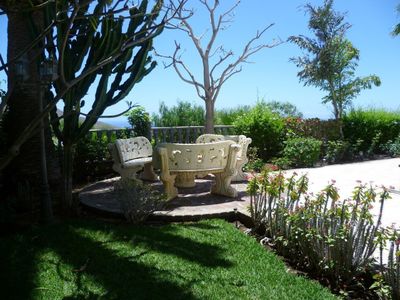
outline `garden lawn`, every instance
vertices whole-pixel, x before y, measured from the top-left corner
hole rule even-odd
[[[313,281],[288,273],[283,263],[272,253],[267,251],[254,240],[237,230],[229,223],[219,220],[212,220],[195,223],[177,224],[162,226],[141,226],[105,224],[97,221],[70,221],[46,227],[37,228],[23,234],[0,239],[0,278],[2,299],[208,299],[336,299],[329,291]]]

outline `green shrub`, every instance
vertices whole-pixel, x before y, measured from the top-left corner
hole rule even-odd
[[[252,138],[252,146],[258,148],[258,157],[263,160],[267,161],[278,154],[282,150],[282,145],[284,124],[283,120],[279,115],[272,113],[264,103],[259,102],[248,112],[234,122],[235,129],[238,134],[242,134]]]
[[[250,146],[247,151],[248,163],[244,166],[244,170],[247,171],[249,171],[260,172],[263,168],[265,164],[265,162],[261,159],[258,157],[257,152],[258,154],[258,150],[256,147]]]
[[[400,155],[400,136],[398,136],[394,141],[390,140],[385,144],[382,146],[384,151],[391,155],[393,157],[399,157]]]
[[[320,157],[321,149],[322,142],[316,139],[312,138],[305,138],[299,137],[289,139],[284,142],[285,146],[282,152],[282,158],[284,158],[291,162],[291,165],[295,167],[313,167]]]
[[[289,159],[286,157],[280,157],[272,159],[272,163],[277,166],[280,170],[285,170],[290,169],[293,164],[293,162]]]
[[[104,134],[99,138],[96,133],[91,133],[78,141],[76,146],[73,171],[74,173],[74,179],[78,182],[87,181],[85,180],[99,178],[108,174],[112,173],[112,159],[107,147],[108,143],[106,134]],[[113,135],[112,140],[115,140],[117,136]]]
[[[128,121],[131,126],[132,127],[134,132],[134,136],[143,136],[148,137],[150,133],[151,127],[151,120],[149,115],[142,106],[139,106],[129,111],[126,115],[128,117]]]
[[[350,143],[346,141],[337,140],[335,141],[328,141],[326,145],[325,146],[325,155],[324,157],[327,163],[336,163],[341,162],[349,158],[350,152],[348,151],[351,151],[350,147]]]
[[[120,202],[121,208],[127,221],[136,224],[144,222],[153,212],[162,208],[166,201],[166,196],[157,191],[152,189],[150,186],[128,179],[122,179],[114,184],[114,189],[117,195],[116,197]]]
[[[355,144],[359,140],[363,140],[359,150],[371,155],[382,151],[382,148],[377,145],[387,144],[389,140],[394,140],[400,133],[400,113],[376,109],[363,110],[359,109],[350,111],[343,119],[343,129],[345,140],[348,140],[351,144]]]
[[[316,139],[323,140],[336,140],[340,138],[339,131],[338,122],[335,120],[321,120],[317,118],[304,119],[297,117],[288,117],[284,119],[285,123],[285,135],[286,139],[296,137],[312,137]]]

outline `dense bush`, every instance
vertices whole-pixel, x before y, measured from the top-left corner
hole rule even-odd
[[[252,138],[252,146],[257,147],[259,159],[266,161],[275,156],[281,151],[282,147],[284,123],[282,118],[279,115],[272,113],[265,103],[259,102],[248,112],[234,122],[234,125],[237,132],[246,136]]]
[[[265,164],[265,162],[261,159],[258,156],[258,150],[256,147],[250,146],[247,151],[248,163],[244,166],[244,170],[247,171],[256,172],[260,172],[263,168]]]
[[[281,173],[273,174],[265,172],[249,181],[248,191],[251,196],[250,203],[250,214],[257,228],[265,228],[265,233],[280,254],[284,255],[300,266],[312,273],[317,274],[327,280],[332,288],[338,291],[352,284],[357,283],[357,279],[365,272],[372,260],[376,244],[384,201],[390,196],[384,188],[379,195],[373,188],[360,185],[355,188],[351,201],[347,200],[340,202],[338,192],[333,183],[329,185],[320,193],[314,196],[308,192],[308,180],[306,176],[297,177],[295,173],[290,178],[285,178]],[[380,201],[380,217],[374,223],[370,209],[373,203]]]
[[[134,132],[134,136],[143,136],[148,137],[150,134],[151,126],[151,122],[149,114],[148,114],[142,106],[139,106],[129,111],[126,115],[128,117],[128,121],[131,126],[132,127]]]
[[[114,189],[117,195],[116,197],[120,202],[121,208],[127,221],[136,224],[144,222],[153,212],[162,208],[166,201],[166,196],[148,186],[136,181],[126,179],[122,179],[114,184]]]
[[[317,118],[304,119],[297,117],[286,117],[285,120],[285,134],[286,138],[301,137],[312,137],[316,139],[323,140],[336,140],[340,138],[339,131],[338,122],[334,120],[321,120]]]
[[[400,155],[400,136],[398,136],[394,141],[390,140],[385,144],[382,146],[383,150],[389,154],[393,157],[399,157]]]
[[[196,105],[186,101],[178,101],[177,105],[170,108],[162,101],[159,108],[159,114],[152,114],[152,119],[154,126],[159,127],[186,126],[195,126],[193,125],[203,126],[205,122],[205,114],[203,106]]]
[[[95,133],[91,133],[79,141],[76,146],[74,161],[74,179],[78,182],[89,180],[91,180],[105,176],[113,172],[111,167],[112,165],[112,159],[107,147],[108,141],[106,134],[99,136]],[[115,140],[117,136],[113,135],[111,141]],[[128,136],[124,135],[118,138],[123,138]]]
[[[393,112],[375,109],[363,110],[359,109],[350,111],[343,119],[343,128],[345,140],[349,141],[352,145],[361,140],[360,151],[371,154],[383,151],[376,145],[382,145],[388,143],[388,141],[396,139],[400,133],[400,112]],[[376,146],[373,148],[370,146]]]
[[[313,138],[308,138],[298,137],[296,138],[290,138],[284,142],[285,146],[282,152],[282,158],[287,160],[291,166],[298,167],[313,167],[320,157],[321,152],[321,148],[322,142],[318,140]]]
[[[349,142],[345,141],[337,140],[335,141],[328,141],[325,146],[325,154],[324,158],[327,163],[338,163],[350,158],[352,156],[351,152],[351,148]]]

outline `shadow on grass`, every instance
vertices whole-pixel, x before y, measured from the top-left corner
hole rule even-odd
[[[13,259],[6,259],[2,265],[7,274],[1,281],[10,293],[9,299],[31,299],[36,287],[35,280],[37,271],[35,255],[43,249],[47,249],[55,253],[59,260],[55,259],[49,264],[56,264],[57,275],[64,284],[75,286],[73,295],[63,299],[131,299],[197,299],[190,290],[191,282],[177,274],[172,274],[158,265],[167,265],[169,261],[159,261],[155,264],[143,263],[142,258],[147,255],[153,255],[162,254],[162,259],[168,260],[171,256],[209,267],[230,267],[231,263],[223,258],[224,253],[222,249],[216,246],[205,243],[201,243],[190,238],[175,234],[174,227],[165,227],[121,226],[111,227],[103,224],[88,222],[60,224],[38,231],[37,236],[32,242],[32,236],[26,236],[19,242],[9,244],[10,248],[0,248],[2,259],[7,256]],[[88,279],[102,286],[108,293],[100,292],[96,293],[88,287]],[[99,233],[107,232],[106,237],[96,238]],[[65,264],[72,270],[73,275],[67,272]],[[211,229],[198,226],[199,230]],[[26,251],[28,246],[32,251]]]
[[[35,287],[34,281],[37,273],[37,266],[35,262],[38,249],[30,243],[34,242],[37,236],[33,235],[26,238],[18,238],[18,236],[14,236],[6,238],[9,242],[5,242],[0,238],[0,289],[2,294],[1,299],[31,299],[31,294]]]

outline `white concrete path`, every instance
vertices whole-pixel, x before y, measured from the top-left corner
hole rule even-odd
[[[393,187],[394,189],[390,194],[392,198],[385,202],[383,216],[382,225],[388,226],[395,222],[398,228],[400,225],[400,158],[393,158],[346,164],[340,164],[332,165],[316,168],[306,168],[302,169],[288,170],[286,174],[290,175],[292,172],[296,172],[300,175],[301,174],[307,173],[310,180],[309,190],[315,193],[320,191],[334,179],[338,188],[342,200],[351,197],[354,187],[358,185],[357,181],[378,186]],[[379,202],[374,207],[373,213],[377,214],[379,210]]]

